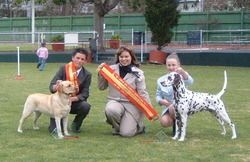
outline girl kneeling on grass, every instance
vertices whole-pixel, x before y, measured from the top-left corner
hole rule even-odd
[[[179,58],[177,54],[176,53],[172,53],[167,57],[166,62],[166,68],[168,72],[168,73],[160,77],[157,81],[156,100],[158,104],[162,106],[163,109],[161,118],[160,119],[160,124],[164,127],[168,127],[173,126],[173,137],[175,134],[175,109],[173,105],[174,99],[173,87],[172,86],[168,86],[164,84],[167,79],[170,72],[175,72],[179,73],[182,77],[183,81],[184,81],[185,85],[191,85],[193,82],[193,78],[189,75],[187,71],[184,70],[181,66]]]

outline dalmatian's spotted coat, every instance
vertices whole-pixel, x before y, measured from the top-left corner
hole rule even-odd
[[[213,95],[206,93],[201,93],[193,92],[185,88],[184,83],[181,78],[181,77],[178,73],[172,72],[167,79],[166,82],[167,85],[172,85],[174,90],[174,95],[176,115],[176,130],[175,135],[173,138],[174,140],[178,139],[180,141],[184,141],[186,133],[187,120],[188,116],[201,111],[208,111],[213,114],[221,125],[223,130],[221,134],[225,135],[226,134],[226,130],[224,124],[225,121],[231,127],[232,131],[232,137],[230,138],[234,139],[237,138],[235,127],[235,126],[231,121],[227,113],[223,102],[220,98],[224,93],[226,89],[227,83],[227,78],[226,71],[224,71],[224,83],[223,88],[217,95]]]

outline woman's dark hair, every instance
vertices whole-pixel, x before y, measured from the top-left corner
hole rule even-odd
[[[88,57],[88,52],[89,54],[88,50],[87,50],[83,48],[77,48],[73,51],[72,56],[73,57],[78,53],[82,54],[86,56],[87,59]]]
[[[133,65],[137,67],[139,67],[139,63],[137,61],[136,55],[135,54],[130,48],[126,47],[120,47],[117,51],[116,58],[116,62],[114,63],[119,63],[119,56],[125,51],[127,51],[130,55],[132,59],[131,60],[131,65]]]

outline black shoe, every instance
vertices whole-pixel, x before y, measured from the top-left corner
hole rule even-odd
[[[56,126],[51,125],[48,127],[48,130],[51,134],[56,128]]]
[[[140,129],[142,130],[139,130],[137,134],[145,134],[147,132],[145,131],[146,127],[144,126]]]
[[[112,128],[112,134],[113,136],[120,135],[119,132],[120,131],[118,131],[114,128]]]
[[[172,137],[174,137],[176,132],[176,128],[175,121],[174,122],[172,132]]]
[[[38,63],[36,68],[39,68],[41,64],[39,63]]]
[[[75,122],[74,121],[71,125],[71,131],[74,133],[80,133],[81,132],[79,127],[78,129],[77,126]]]
[[[70,130],[74,133],[80,133],[82,131],[79,129],[75,130]]]
[[[48,130],[51,134],[53,131],[56,127],[56,123],[54,118],[50,118],[50,124],[48,128]],[[64,132],[63,126],[62,122],[63,123],[61,118],[61,131]]]
[[[54,118],[50,118],[50,124],[48,128],[48,130],[51,134],[53,132],[56,127],[55,119]]]
[[[53,136],[54,138],[58,138],[58,134],[57,134],[57,128],[54,128],[54,130],[52,132],[50,132],[51,136]],[[49,131],[50,131],[50,130]]]

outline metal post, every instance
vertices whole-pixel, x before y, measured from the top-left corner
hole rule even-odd
[[[200,0],[200,11],[203,12],[204,10],[204,1],[202,0]]]
[[[143,33],[141,31],[141,63],[143,63]]]
[[[146,53],[148,51],[147,46],[148,39],[147,41],[148,34],[146,29],[145,31],[145,42],[144,47],[145,45],[144,50]]]
[[[132,47],[134,44],[134,33],[133,35],[134,31],[132,27]]]
[[[31,1],[32,15],[32,27],[31,25],[32,31],[32,44],[34,44],[35,40],[35,4],[34,0]]]
[[[203,34],[201,29],[200,31],[200,50],[202,48],[203,44]]]

